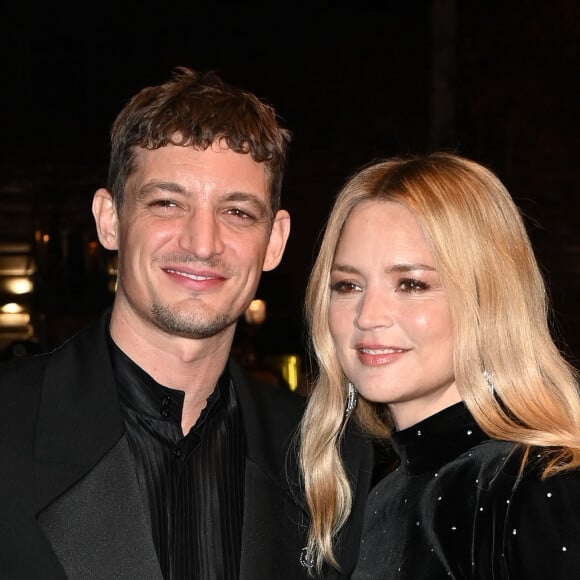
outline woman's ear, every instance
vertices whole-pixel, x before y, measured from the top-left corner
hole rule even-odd
[[[96,225],[96,228],[99,240],[103,247],[108,250],[118,250],[118,238],[117,234],[118,222],[118,217],[115,204],[111,194],[105,188],[99,188],[94,195],[92,205],[92,210]]]
[[[290,232],[290,214],[285,210],[279,210],[275,217],[271,233],[262,270],[267,271],[272,270],[278,266],[282,258]]]

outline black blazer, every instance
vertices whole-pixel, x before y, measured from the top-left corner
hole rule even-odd
[[[98,322],[75,335],[56,350],[32,358],[4,363],[0,368],[0,576],[1,580],[162,580],[148,520],[141,501],[132,462],[124,434],[124,427],[106,340],[108,312],[104,313]],[[248,453],[246,461],[245,500],[240,571],[240,580],[307,580],[306,570],[300,563],[300,552],[305,545],[308,515],[300,490],[297,463],[290,444],[304,409],[304,398],[289,391],[250,381],[232,359],[229,368],[241,405],[247,436]],[[326,578],[347,578],[356,561],[362,516],[372,473],[372,452],[369,442],[352,432],[345,440],[344,457],[355,488],[354,512],[338,543],[338,555],[344,574],[326,569]]]

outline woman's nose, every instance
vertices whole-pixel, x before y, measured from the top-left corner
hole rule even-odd
[[[356,323],[360,329],[370,329],[383,326],[388,327],[393,324],[393,307],[392,300],[386,293],[372,287],[368,287],[363,292],[359,306]]]

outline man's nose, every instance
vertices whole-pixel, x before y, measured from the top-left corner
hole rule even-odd
[[[183,221],[182,228],[179,237],[179,244],[182,249],[187,251],[201,259],[206,259],[222,252],[224,247],[221,227],[215,216],[213,211],[206,209],[197,209]]]

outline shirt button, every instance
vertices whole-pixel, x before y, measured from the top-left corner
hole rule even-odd
[[[183,452],[181,448],[177,447],[174,450],[174,454],[176,457],[180,457],[181,456]]]
[[[161,401],[161,410],[160,412],[163,417],[167,417],[169,414],[170,397],[168,396],[164,396]]]

